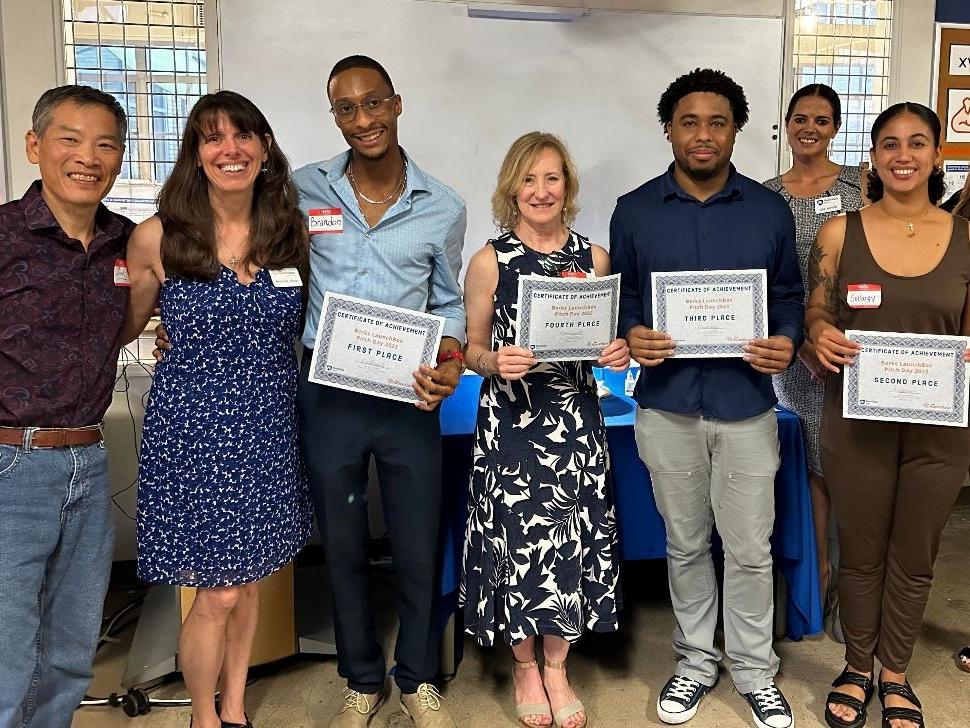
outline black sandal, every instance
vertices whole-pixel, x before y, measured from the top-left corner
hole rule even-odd
[[[882,728],[893,728],[891,722],[902,720],[913,722],[921,728],[925,726],[923,715],[921,711],[922,705],[908,682],[902,683],[879,681],[879,699],[883,707],[882,714]],[[915,705],[917,709],[902,707],[885,707],[885,697],[891,694],[898,695]]]
[[[833,691],[827,695],[824,713],[826,724],[832,728],[861,728],[867,721],[867,704],[871,700],[874,690],[872,678],[852,671],[846,666],[840,675],[832,682],[832,686],[837,688],[846,685],[853,685],[862,689],[865,695],[864,702],[843,692]],[[856,711],[856,717],[851,721],[847,721],[834,714],[828,704],[835,704],[842,705]]]
[[[966,672],[970,672],[970,646],[966,646],[957,653],[957,662],[959,669],[960,669]]]

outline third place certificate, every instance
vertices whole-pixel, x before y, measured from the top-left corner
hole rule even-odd
[[[669,334],[676,344],[675,357],[680,358],[740,357],[744,354],[743,347],[750,339],[767,338],[767,278],[765,269],[657,272],[651,274],[653,295],[654,329]]]

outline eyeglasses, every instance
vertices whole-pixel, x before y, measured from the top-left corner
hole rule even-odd
[[[353,120],[356,116],[358,106],[368,115],[374,117],[379,116],[383,111],[386,103],[392,99],[396,98],[397,94],[393,94],[386,98],[371,97],[358,104],[353,104],[348,101],[338,102],[335,106],[331,107],[330,111],[334,116],[337,121],[346,123]]]

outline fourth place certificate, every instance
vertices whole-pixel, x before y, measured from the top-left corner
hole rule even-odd
[[[518,287],[519,312],[516,345],[531,349],[536,359],[540,361],[597,360],[605,347],[616,338],[619,308],[620,278],[618,274],[593,278],[560,278],[538,275],[520,275]]]
[[[767,338],[767,278],[765,269],[656,272],[651,274],[653,295],[654,329],[669,334],[676,344],[674,356],[680,358],[739,357],[744,355],[743,347],[750,339]]]
[[[412,387],[414,373],[422,363],[434,367],[444,324],[443,317],[327,292],[324,298],[311,361],[309,380],[316,383],[390,399],[419,403],[420,399]]]
[[[970,341],[968,337],[847,330],[844,335],[862,346],[853,365],[843,367],[843,416],[847,418],[895,421],[966,427],[968,423],[968,382],[964,353]]]

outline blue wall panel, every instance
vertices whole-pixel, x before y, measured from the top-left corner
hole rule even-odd
[[[970,0],[937,0],[936,5],[936,21],[950,23],[966,23],[970,24]]]

